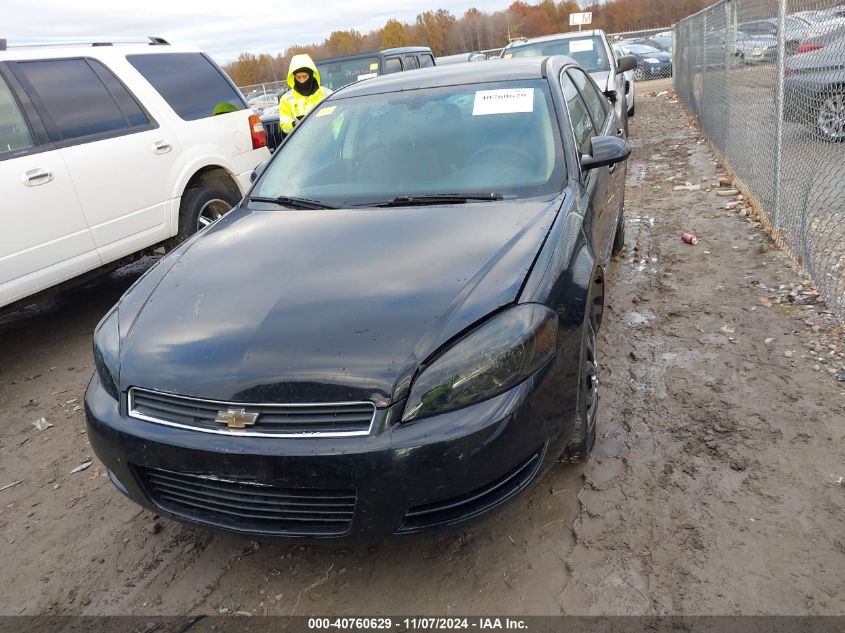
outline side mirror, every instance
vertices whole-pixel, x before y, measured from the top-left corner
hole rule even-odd
[[[592,139],[591,143],[592,155],[582,155],[581,160],[581,168],[583,172],[600,167],[612,165],[626,160],[630,154],[630,146],[624,139],[614,136],[597,136]]]
[[[262,162],[257,165],[253,170],[250,175],[250,182],[253,183],[258,179],[265,169],[267,164],[266,162]]]
[[[630,55],[626,55],[619,58],[618,63],[617,61],[618,72],[622,73],[636,69],[637,63],[636,58]]]

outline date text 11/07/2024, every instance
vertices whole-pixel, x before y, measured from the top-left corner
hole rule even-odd
[[[443,630],[524,630],[528,628],[524,620],[516,618],[484,617],[469,618],[425,617],[407,617],[399,619],[380,617],[355,617],[353,618],[308,618],[308,625],[309,630],[384,630],[420,631]]]

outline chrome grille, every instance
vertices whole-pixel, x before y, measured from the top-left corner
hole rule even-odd
[[[376,409],[372,402],[321,403],[315,404],[270,404],[232,403],[180,396],[135,388],[130,388],[128,398],[129,416],[135,418],[179,428],[185,428],[204,432],[245,436],[294,437],[322,436],[329,437],[357,436],[369,434]],[[258,414],[255,423],[243,429],[234,429],[215,421],[219,412],[230,409],[243,409],[248,412]]]
[[[286,489],[237,477],[201,475],[135,467],[137,473],[152,502],[163,511],[202,524],[246,533],[300,536],[338,536],[349,532],[355,510],[356,490]]]

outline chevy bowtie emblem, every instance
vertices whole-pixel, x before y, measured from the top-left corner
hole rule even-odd
[[[218,411],[215,422],[225,424],[232,429],[242,429],[247,426],[254,425],[257,419],[259,414],[248,412],[244,409],[230,409],[223,411]]]

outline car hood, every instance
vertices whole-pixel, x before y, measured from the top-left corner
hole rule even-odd
[[[493,311],[514,301],[559,209],[561,198],[549,202],[525,201],[403,208],[305,211],[237,209],[164,259],[121,300],[118,309],[121,337],[120,390],[135,386],[194,397],[237,402],[301,402],[373,400],[379,407],[404,397],[419,363],[446,342]]]
[[[636,57],[641,60],[648,58],[654,58],[659,60],[662,62],[666,62],[671,61],[672,57],[669,53],[661,51],[658,52],[638,54],[637,53]]]

